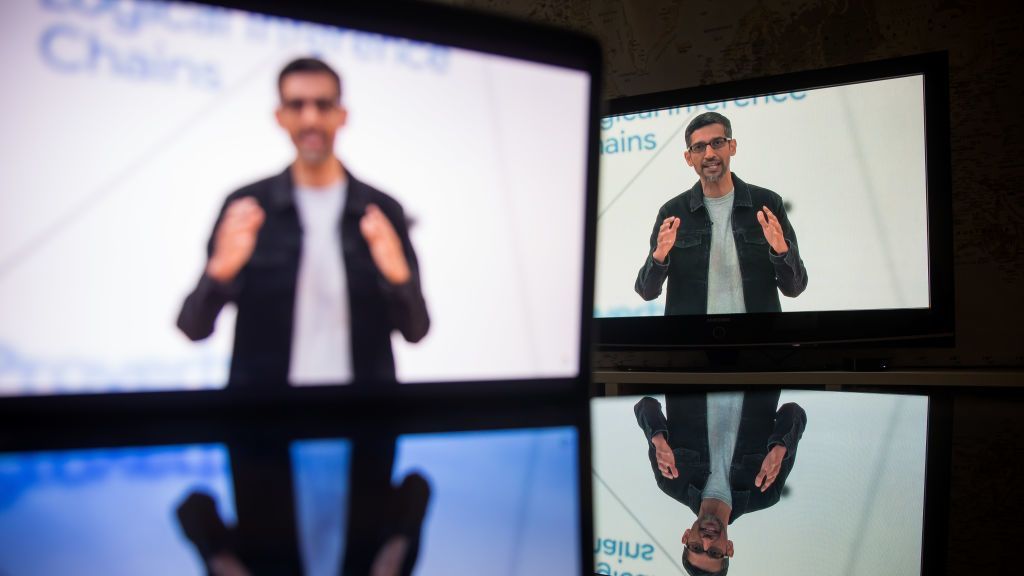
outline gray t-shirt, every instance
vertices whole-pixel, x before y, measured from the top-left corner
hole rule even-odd
[[[742,415],[742,409],[744,396],[744,392],[707,393],[707,420],[710,457],[710,475],[702,493],[702,499],[713,498],[724,502],[732,508],[732,501],[730,483],[730,469]]]
[[[746,312],[743,291],[742,279],[736,246],[732,228],[732,214],[735,195],[733,190],[719,198],[704,197],[704,204],[712,223],[710,259],[709,264],[707,314],[734,314]]]
[[[291,356],[289,368],[289,383],[293,385],[333,384],[351,381],[353,376],[348,287],[340,239],[338,222],[347,198],[347,179],[321,188],[296,186],[294,199],[302,228],[302,246],[296,285]]]

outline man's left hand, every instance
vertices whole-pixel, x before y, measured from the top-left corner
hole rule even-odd
[[[364,215],[360,221],[360,230],[369,247],[374,262],[378,269],[387,281],[393,285],[399,285],[408,282],[411,276],[411,272],[403,248],[401,241],[393,225],[384,213],[374,204],[369,204]]]
[[[786,453],[786,447],[780,444],[773,447],[763,462],[759,473],[755,478],[755,485],[761,489],[761,492],[765,492],[775,481],[781,469],[781,464]]]
[[[788,245],[783,234],[782,228],[777,218],[768,208],[763,206],[757,213],[757,219],[762,228],[763,233],[769,244],[776,253],[781,255],[788,251]]]

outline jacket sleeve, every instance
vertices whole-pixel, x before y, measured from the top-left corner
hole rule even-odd
[[[790,460],[795,457],[798,445],[806,425],[807,419],[805,411],[796,403],[786,403],[779,408],[776,415],[774,431],[768,439],[767,446],[768,451],[776,445],[782,445],[786,447],[786,460]]]
[[[223,284],[210,277],[204,272],[195,288],[186,298],[178,317],[177,326],[190,340],[196,341],[204,339],[213,333],[216,319],[224,305],[236,298],[238,290],[239,279],[230,284]]]
[[[381,276],[381,289],[387,301],[389,318],[393,326],[398,329],[406,340],[413,343],[420,341],[429,331],[430,319],[422,292],[417,258],[408,233],[408,227],[404,212],[398,204],[394,203],[391,207],[392,214],[388,215],[401,241],[411,274],[410,278],[406,283],[399,285],[392,285]]]
[[[185,299],[177,320],[177,326],[190,340],[195,341],[201,340],[211,335],[214,330],[216,319],[224,305],[237,297],[242,280],[241,274],[233,282],[226,284],[217,281],[207,275],[204,271],[195,288]],[[213,251],[216,232],[230,199],[225,202],[219,214],[207,245],[207,258],[211,256]]]
[[[658,215],[650,239],[650,247],[644,264],[639,271],[635,284],[635,291],[646,301],[650,301],[659,297],[668,274],[670,260],[667,256],[665,263],[659,263],[653,259],[653,253],[657,246],[658,234],[661,224],[665,217],[663,208]]]
[[[779,255],[769,248],[770,257],[775,269],[777,285],[782,294],[788,297],[795,297],[800,295],[806,288],[808,280],[805,265],[800,257],[796,235],[785,211],[783,204],[780,200],[772,210],[778,219],[783,230],[783,235],[789,249],[785,254]]]
[[[668,440],[668,427],[667,420],[662,410],[661,404],[653,398],[649,397],[643,397],[634,407],[634,412],[639,426],[643,430],[648,442],[658,433],[664,433]]]

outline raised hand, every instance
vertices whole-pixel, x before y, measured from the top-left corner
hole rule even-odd
[[[371,255],[377,268],[388,282],[394,285],[404,284],[410,279],[411,273],[401,241],[391,222],[378,206],[369,204],[364,215],[360,221],[360,230],[369,247]]]
[[[652,438],[651,441],[655,448],[655,455],[659,469],[664,477],[671,479],[678,478],[679,474],[676,466],[674,454],[663,434],[659,433]]]
[[[659,229],[657,240],[657,245],[652,255],[655,260],[660,264],[664,263],[668,255],[676,240],[677,232],[680,226],[681,222],[678,217],[668,217],[662,223]]]
[[[777,218],[768,208],[763,206],[757,213],[757,218],[762,228],[763,233],[771,248],[778,254],[785,254],[788,250],[788,245],[783,235],[782,228]]]
[[[775,481],[781,469],[781,464],[787,450],[784,445],[775,445],[763,461],[761,469],[755,478],[755,486],[759,487],[761,492],[765,492]]]
[[[215,233],[213,253],[208,263],[206,271],[209,276],[220,282],[231,282],[241,269],[251,258],[256,242],[258,232],[265,219],[265,213],[253,197],[244,197],[230,203]]]

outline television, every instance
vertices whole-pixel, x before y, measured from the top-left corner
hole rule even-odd
[[[726,566],[729,574],[941,574],[946,564],[952,402],[942,394],[856,386],[842,391],[757,386],[738,388],[694,386],[683,389],[662,387],[650,394],[601,397],[592,400],[594,535],[594,560],[597,574],[699,574],[701,569],[714,574]]]
[[[8,111],[0,151],[0,397],[183,391],[270,394],[283,390],[323,396],[325,386],[340,394],[432,394],[442,389],[484,394],[505,390],[565,393],[584,389],[589,360],[597,141],[600,49],[593,39],[571,32],[433,5],[328,7],[306,2],[15,2],[0,7],[1,60],[15,84],[0,97]]]
[[[600,346],[605,349],[822,345],[951,345],[954,334],[948,66],[946,52],[920,55],[610,100],[601,122],[598,243],[594,315],[597,319]]]

